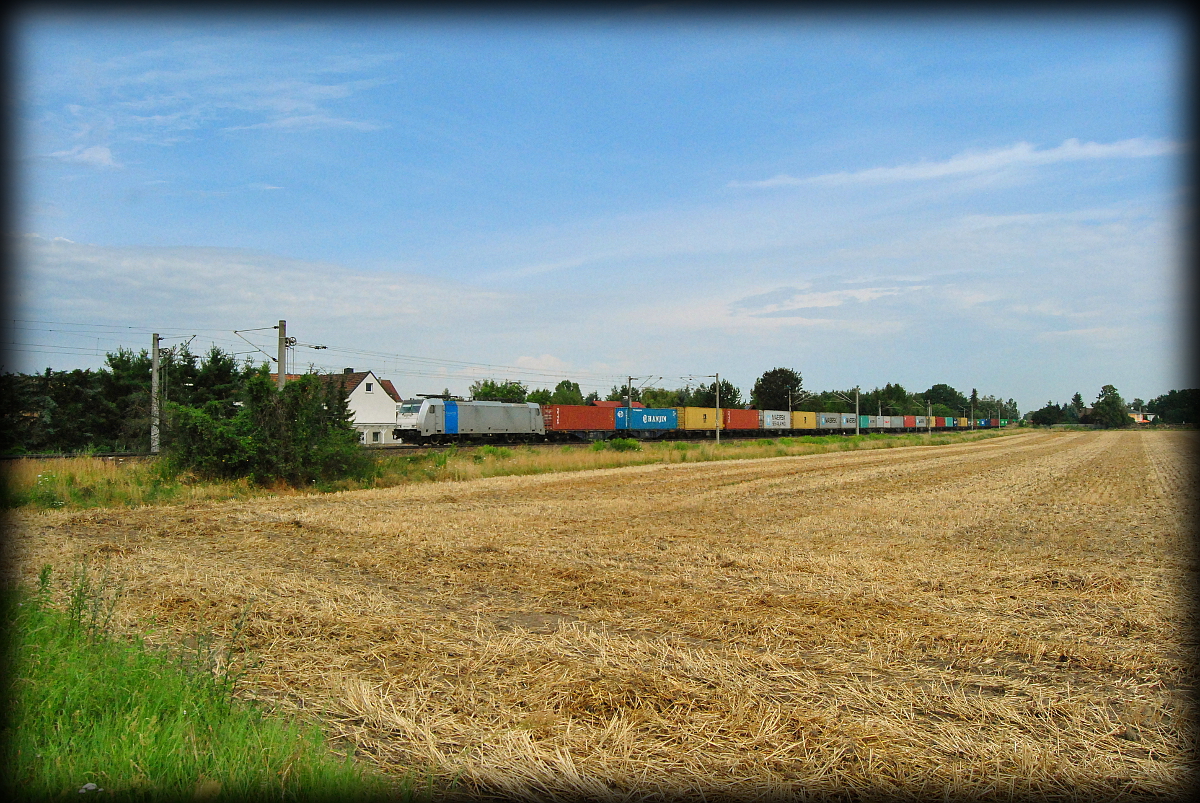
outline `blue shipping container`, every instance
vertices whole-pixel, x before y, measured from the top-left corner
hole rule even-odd
[[[673,408],[627,408],[621,407],[615,409],[615,428],[619,430],[673,430],[678,428],[678,411]]]

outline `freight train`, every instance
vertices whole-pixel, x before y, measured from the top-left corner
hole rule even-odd
[[[397,404],[397,422],[392,434],[392,442],[430,444],[478,441],[595,441],[615,438],[662,439],[715,437],[719,428],[722,437],[752,437],[867,432],[906,432],[959,430],[1008,426],[1009,419],[975,419],[933,416],[878,416],[838,413],[698,407],[650,408],[635,406],[549,405],[427,398]]]

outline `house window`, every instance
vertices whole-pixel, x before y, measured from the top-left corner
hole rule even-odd
[[[365,391],[369,393],[374,391],[373,390],[373,383],[369,382],[365,383]]]
[[[360,443],[365,443],[365,435],[364,431],[359,433]]]
[[[372,431],[372,442],[379,443],[381,439],[381,432],[377,431]]]

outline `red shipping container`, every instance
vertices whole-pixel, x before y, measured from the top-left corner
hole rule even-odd
[[[542,405],[544,423],[547,431],[586,431],[615,430],[615,407],[599,407],[587,405]]]
[[[990,427],[1000,427],[1000,419],[995,418],[990,420]]]
[[[722,428],[727,429],[760,429],[759,410],[751,410],[731,408],[723,408],[722,413]]]
[[[916,416],[903,416],[903,428],[916,428]]]

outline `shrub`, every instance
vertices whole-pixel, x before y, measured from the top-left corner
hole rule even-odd
[[[228,407],[212,400],[200,408],[168,404],[171,427],[166,453],[173,470],[187,470],[207,479],[229,479],[247,477],[258,485],[282,481],[297,487],[349,478],[365,478],[373,472],[374,462],[360,446],[357,432],[351,424],[344,391],[338,382],[322,382],[317,375],[306,375],[277,390],[264,369],[246,381],[241,407],[230,416]]]

